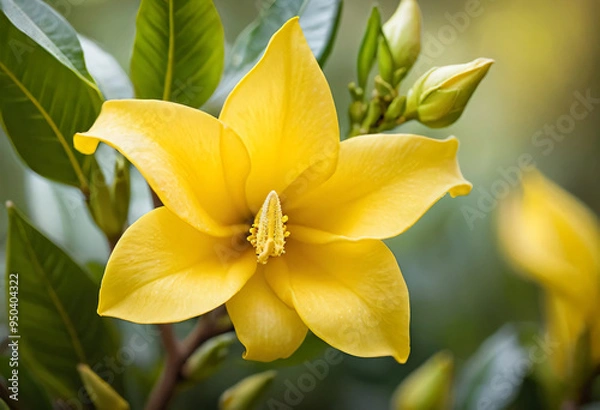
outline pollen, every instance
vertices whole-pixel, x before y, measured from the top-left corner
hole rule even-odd
[[[286,239],[290,234],[286,227],[288,217],[282,213],[282,209],[280,199],[275,191],[271,191],[267,196],[260,210],[256,215],[252,226],[249,230],[250,234],[247,239],[255,249],[258,262],[265,265],[270,257],[276,257],[285,253],[285,248]]]

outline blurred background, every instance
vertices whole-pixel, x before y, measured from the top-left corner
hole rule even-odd
[[[439,138],[455,134],[461,142],[460,162],[463,173],[476,187],[468,197],[443,198],[411,230],[388,242],[396,255],[410,290],[412,315],[412,353],[406,365],[399,365],[391,359],[360,359],[344,355],[340,363],[330,366],[329,373],[292,406],[276,407],[273,400],[263,408],[326,409],[387,409],[392,390],[405,376],[435,352],[446,348],[454,354],[459,369],[477,350],[480,344],[507,322],[540,322],[540,295],[536,286],[517,276],[504,261],[496,243],[496,203],[517,188],[520,158],[530,155],[540,170],[600,214],[600,47],[599,2],[595,0],[495,0],[481,0],[477,13],[468,14],[470,0],[420,0],[424,21],[422,54],[402,89],[432,66],[467,62],[482,56],[496,61],[459,121],[449,128],[434,131],[418,124],[408,123],[397,130]],[[108,250],[103,238],[91,222],[77,191],[45,181],[23,167],[5,136],[0,137],[0,200],[12,200],[27,212],[32,221],[81,263],[105,260]],[[127,72],[135,28],[136,0],[47,0],[70,21],[77,31],[92,39],[115,56]],[[347,131],[348,83],[355,80],[356,55],[373,1],[367,0],[346,0],[335,46],[324,70],[336,100],[341,128]],[[272,367],[244,361],[238,344],[217,376],[180,396],[173,406],[183,409],[214,408],[220,393],[243,376]],[[293,360],[275,364],[279,371],[268,397],[285,404],[284,395],[308,369],[303,362],[322,359],[327,347],[312,337]],[[123,370],[142,381],[130,387],[132,397],[143,400],[145,385],[156,373],[156,335],[140,326],[123,325],[127,332],[150,333],[148,351],[138,356],[134,364]],[[216,0],[229,44],[258,13],[256,1]],[[140,183],[132,203],[134,220],[150,208],[149,195]],[[0,207],[0,262],[3,267],[7,220],[4,207]],[[378,1],[385,21],[397,7],[397,0]]]

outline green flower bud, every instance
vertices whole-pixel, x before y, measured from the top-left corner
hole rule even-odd
[[[386,39],[394,60],[394,64],[397,69],[404,68],[406,73],[413,65],[417,59],[421,49],[421,29],[422,19],[421,12],[416,0],[401,0],[400,4],[395,12],[387,22],[383,26],[383,33]]]
[[[399,95],[393,99],[386,111],[384,115],[384,120],[389,121],[394,121],[398,119],[403,113],[405,109],[406,105],[406,97]]]
[[[381,24],[379,10],[375,5],[372,10],[370,17],[368,21],[366,30],[362,40],[358,55],[357,64],[358,84],[363,88],[366,86],[369,75],[376,58],[378,46],[378,41],[381,29]]]
[[[422,123],[432,128],[441,128],[452,124],[460,117],[473,93],[490,68],[494,61],[486,58],[479,58],[469,63],[439,67],[434,67],[417,80],[408,93],[407,109],[405,116],[409,118],[416,118]]]
[[[256,405],[258,400],[270,385],[277,373],[273,370],[255,374],[244,379],[228,389],[222,394],[219,403],[219,410],[250,410]]]
[[[90,368],[88,365],[82,364],[78,364],[77,370],[95,408],[99,410],[129,410],[130,408],[129,404],[107,383],[94,372]]]
[[[229,351],[229,347],[236,339],[235,332],[230,332],[212,338],[203,344],[193,354],[186,362],[183,368],[182,373],[185,379],[198,382],[206,379],[216,372],[225,360]]]
[[[394,410],[443,410],[451,408],[451,390],[453,378],[453,360],[452,355],[448,352],[439,352],[431,358],[424,364],[408,376],[398,387],[393,395],[391,409]]]

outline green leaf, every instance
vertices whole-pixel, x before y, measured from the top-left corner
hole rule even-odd
[[[38,6],[18,8],[19,13],[27,15],[30,19],[15,19],[15,2],[11,0],[0,0],[4,14],[0,12],[0,44],[7,45],[0,48],[0,116],[7,134],[19,155],[32,170],[47,178],[80,188],[86,193],[89,189],[89,169],[94,160],[93,156],[85,156],[77,152],[73,146],[72,137],[76,132],[88,130],[96,117],[102,102],[101,94],[85,70],[85,66],[74,57],[82,54],[71,49],[78,43],[76,36],[64,41],[63,36],[75,36],[74,32],[68,30],[65,22],[58,19],[52,9],[36,0],[28,0],[19,3]],[[25,29],[37,32],[33,40],[24,33]],[[28,12],[42,12],[48,14],[30,16]],[[58,33],[57,24],[65,30]],[[38,44],[45,38],[44,46]],[[44,38],[39,32],[48,33]],[[63,63],[66,57],[71,63]],[[18,27],[12,20],[18,21]]]
[[[524,381],[531,371],[534,361],[530,355],[529,340],[536,331],[530,327],[510,324],[503,327],[483,343],[478,350],[466,363],[457,384],[456,393],[455,408],[468,410],[484,408],[493,409],[504,409],[516,399]]]
[[[137,19],[135,40],[131,64],[131,75],[137,97],[172,101],[195,107],[202,105],[210,96],[218,84],[223,70],[224,58],[224,33],[220,19],[212,0],[142,0]]]
[[[378,43],[378,39],[381,32],[381,20],[379,11],[377,6],[374,6],[368,21],[366,30],[362,40],[358,55],[357,64],[358,83],[360,87],[364,89],[368,80],[368,77],[375,61],[377,55]]]
[[[115,360],[118,344],[115,330],[107,319],[100,318],[96,313],[98,289],[87,273],[72,260],[69,256],[33,227],[13,205],[8,203],[9,226],[7,250],[6,296],[9,312],[16,307],[18,311],[18,326],[11,335],[18,334],[20,366],[25,366],[53,397],[68,399],[77,397],[82,384],[76,369],[79,363],[86,363],[96,371],[106,370],[103,374],[118,391],[121,387],[120,376],[107,367],[106,359]],[[18,299],[17,305],[11,305],[11,298]]]
[[[51,7],[39,0],[0,0],[0,8],[13,25],[46,50],[58,60],[77,74],[85,81],[89,82],[91,86],[95,87],[91,76],[87,71],[82,50],[75,31],[63,17]]]
[[[91,40],[83,36],[78,35],[83,51],[86,64],[92,76],[98,85],[105,99],[128,99],[134,97],[133,87],[129,78],[123,69],[119,64],[114,57]]]
[[[342,9],[342,0],[262,0],[260,4],[261,12],[259,17],[242,31],[229,51],[223,78],[216,91],[207,104],[207,109],[214,112],[219,111],[227,96],[233,88],[243,77],[259,60],[272,36],[286,21],[295,16],[300,16],[300,24],[313,53],[322,66],[330,52],[335,38]]]

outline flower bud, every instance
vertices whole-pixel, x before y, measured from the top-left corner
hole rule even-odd
[[[222,394],[219,403],[219,410],[249,410],[253,408],[260,397],[270,385],[277,373],[273,370],[255,374],[244,379],[228,389]]]
[[[436,354],[432,357],[424,364],[412,373],[400,384],[394,393],[392,400],[391,410],[443,410],[451,407],[451,388],[453,377],[453,359],[450,353],[442,351]]]
[[[129,410],[130,408],[129,404],[106,382],[101,378],[87,365],[83,364],[78,364],[77,370],[95,408],[99,410]]]
[[[417,59],[421,49],[421,23],[422,19],[420,9],[416,0],[401,0],[400,4],[395,12],[387,22],[383,26],[383,32],[392,55],[396,69],[404,68],[406,73],[411,68]]]
[[[494,61],[486,58],[479,58],[469,63],[439,67],[434,67],[417,80],[408,93],[408,98],[406,114],[406,118],[416,118],[422,123],[432,128],[441,128],[452,124],[460,117],[473,93],[490,68]]]
[[[212,338],[200,346],[185,363],[182,371],[184,378],[196,382],[205,380],[217,371],[225,360],[229,351],[229,348],[236,339],[235,332],[230,332]]]

